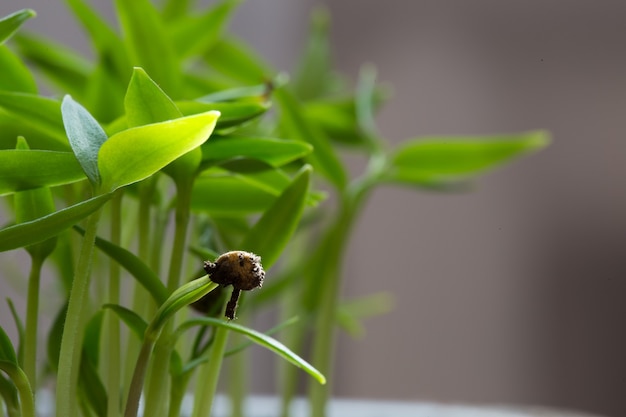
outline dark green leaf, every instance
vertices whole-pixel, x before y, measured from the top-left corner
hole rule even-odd
[[[99,309],[86,324],[83,345],[83,350],[86,357],[93,365],[97,366],[99,362],[100,350],[100,338],[104,314]]]
[[[305,166],[298,173],[290,184],[266,212],[262,216],[248,234],[240,246],[245,250],[249,250],[261,256],[265,267],[269,269],[278,258],[289,241],[297,226],[303,213],[310,182],[311,166]]]
[[[147,329],[148,325],[143,318],[133,311],[126,308],[122,306],[113,304],[105,304],[103,308],[112,310],[132,331],[138,338],[140,340],[142,340]]]
[[[300,103],[296,99],[289,91],[284,88],[280,88],[275,91],[274,96],[279,104],[281,115],[281,122],[287,137],[310,143],[314,148],[314,152],[306,158],[318,172],[324,176],[333,184],[341,190],[345,187],[347,180],[347,175],[342,164],[327,138],[318,126],[306,117]]]
[[[105,194],[90,199],[66,208],[41,218],[28,222],[17,224],[0,230],[0,252],[15,249],[43,241],[49,238],[57,235],[80,221],[98,209],[111,198],[111,194]]]
[[[70,96],[66,95],[63,100],[61,107],[63,121],[71,147],[77,159],[93,186],[100,186],[101,180],[98,164],[98,154],[101,147],[107,140],[107,135],[99,124],[83,106],[73,100]]]
[[[85,357],[87,352],[83,350],[83,357],[81,361],[79,373],[79,382],[78,386],[81,394],[85,398],[87,403],[92,411],[95,412],[97,417],[106,417],[107,413],[107,396],[105,387],[98,373],[97,367],[93,364]]]
[[[67,309],[67,304],[65,304],[59,311],[55,317],[49,332],[46,348],[47,346],[47,357],[49,365],[54,371],[58,370],[61,342]]]
[[[180,79],[177,59],[169,37],[163,26],[161,19],[157,11],[149,0],[115,0],[118,17],[126,39],[126,44],[134,65],[143,67],[164,90],[174,93],[178,91]]]
[[[36,16],[35,10],[30,9],[24,9],[13,13],[0,19],[0,44],[4,43],[25,21],[31,18]]]
[[[262,161],[274,167],[279,167],[293,161],[303,157],[311,152],[313,148],[309,144],[297,141],[283,140],[270,138],[234,137],[223,137],[215,138],[202,145],[203,160],[207,161],[218,160],[228,160],[236,158],[249,158]]]
[[[196,13],[184,19],[179,19],[172,25],[171,32],[171,37],[177,53],[181,57],[185,58],[194,55],[200,55],[211,49],[221,36],[229,18],[235,9],[241,2],[241,0],[224,0],[201,14]]]
[[[0,325],[0,361],[6,361],[16,365],[18,364],[17,356],[13,346],[10,339],[2,327]]]
[[[155,173],[176,159],[199,146],[208,139],[214,128],[220,113],[212,111],[174,120],[137,127],[122,131],[110,137],[101,148],[98,157],[98,166],[103,180],[102,189],[109,191],[140,181]]]
[[[4,90],[31,93],[36,93],[37,87],[34,78],[25,64],[18,58],[4,45],[0,45],[0,68],[2,68],[2,77],[0,77],[0,90]]]
[[[7,303],[16,326],[18,333],[18,348],[17,352],[18,356],[18,362],[23,364],[23,352],[24,348],[23,343],[25,336],[25,328],[21,318],[17,311],[13,302],[10,298],[7,298]]]
[[[259,345],[272,351],[284,359],[296,366],[302,369],[322,384],[326,384],[326,379],[319,371],[280,342],[273,338],[264,334],[249,328],[236,324],[231,321],[207,317],[195,319],[189,320],[181,325],[176,331],[177,335],[181,333],[189,327],[201,325],[202,326],[207,326],[205,325],[224,327],[230,330],[244,335]]]
[[[8,417],[20,417],[21,415],[19,404],[19,400],[17,388],[15,386],[12,381],[4,377],[4,375],[0,374],[0,395],[4,401],[6,408]]]
[[[131,252],[104,239],[97,237],[95,243],[98,248],[113,259],[130,273],[153,297],[156,305],[161,305],[167,298],[169,294],[166,288],[155,273],[139,258]],[[79,233],[84,234],[84,231],[78,227],[74,227]]]
[[[464,180],[482,173],[515,157],[536,151],[546,146],[549,140],[548,134],[544,131],[534,131],[525,133],[509,135],[501,135],[489,137],[448,137],[426,138],[410,141],[402,145],[393,153],[390,165],[384,179],[395,182],[424,186],[428,186]]]
[[[38,150],[0,150],[0,196],[16,192],[42,187],[54,186],[71,183],[85,179],[85,175],[74,155],[70,152],[65,152]]]

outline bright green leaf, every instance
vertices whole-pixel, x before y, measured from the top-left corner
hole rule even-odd
[[[547,145],[550,136],[544,131],[533,131],[525,133],[509,135],[501,135],[489,137],[450,137],[426,138],[410,141],[402,145],[393,153],[388,171],[384,179],[394,182],[405,183],[423,186],[430,186],[444,183],[464,180],[482,173],[515,157],[539,150]]]
[[[267,211],[261,217],[247,235],[241,245],[242,248],[260,255],[266,268],[270,268],[278,258],[289,241],[299,222],[303,212],[310,184],[311,166],[305,166],[298,173],[290,184]]]
[[[179,118],[183,115],[178,109],[174,103],[158,85],[154,82],[142,68],[135,67],[127,91],[124,103],[128,127],[135,127]]]
[[[101,147],[107,140],[107,136],[103,129],[88,111],[68,95],[66,95],[63,100],[61,107],[63,121],[71,147],[77,159],[93,186],[98,186],[101,182],[100,173],[98,167],[98,154]]]
[[[4,43],[25,21],[31,18],[36,16],[35,10],[30,9],[24,9],[13,13],[0,19],[0,44]]]
[[[199,146],[208,139],[215,126],[219,113],[212,111],[184,118],[127,129],[112,136],[103,144],[98,156],[98,164],[103,183],[103,189],[108,192],[144,179],[158,171],[179,157]]]
[[[41,150],[0,150],[0,195],[8,194],[40,187],[56,186],[75,182],[85,179],[85,175],[73,153]]]
[[[112,194],[105,194],[90,199],[35,220],[28,222],[17,224],[0,230],[0,252],[11,250],[37,243],[57,235],[80,221],[98,209],[111,198]]]

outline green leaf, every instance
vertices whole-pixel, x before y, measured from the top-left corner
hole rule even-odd
[[[104,239],[97,237],[95,243],[97,247],[128,271],[136,280],[140,284],[152,295],[156,304],[161,305],[167,298],[169,294],[168,290],[155,273],[139,258],[131,252]],[[75,226],[75,228],[79,233],[84,234],[84,230]]]
[[[184,19],[178,19],[172,27],[170,32],[172,40],[179,57],[183,58],[200,55],[210,50],[220,37],[229,19],[233,12],[240,4],[242,0],[224,0],[201,14],[195,13]]]
[[[43,187],[55,186],[77,182],[85,179],[85,175],[74,155],[70,152],[60,152],[56,151],[12,149],[8,150],[0,150],[0,196],[16,192]]]
[[[48,135],[53,137],[67,149],[67,138],[62,119],[61,104],[59,101],[34,94],[17,92],[0,91],[0,106],[12,115],[16,116],[21,123],[32,126],[37,129],[44,132]]]
[[[305,166],[296,175],[291,183],[274,203],[261,217],[247,235],[241,245],[244,250],[248,250],[261,256],[264,266],[269,269],[279,257],[291,238],[299,222],[303,212],[310,184],[311,166]]]
[[[98,164],[103,183],[102,188],[108,192],[144,179],[158,171],[179,157],[199,146],[208,139],[214,128],[220,113],[212,111],[201,114],[124,130],[112,136],[103,144],[98,156]]]
[[[256,118],[264,114],[270,107],[269,102],[256,100],[252,101],[230,102],[221,102],[213,103],[197,101],[177,101],[176,105],[184,115],[190,115],[213,110],[220,112],[221,115],[217,123],[216,129],[225,129],[240,125]]]
[[[231,37],[224,37],[206,54],[205,59],[208,65],[225,75],[238,81],[248,84],[254,84],[266,81],[272,79],[274,71],[258,56],[241,41]]]
[[[0,395],[4,401],[6,408],[8,417],[17,417],[22,415],[19,409],[19,398],[17,389],[12,381],[0,374]]]
[[[320,384],[325,384],[327,379],[315,368],[280,342],[273,338],[264,334],[249,328],[236,324],[231,321],[227,321],[208,317],[194,319],[189,320],[182,324],[175,332],[179,334],[188,328],[194,326],[213,326],[224,327],[230,330],[244,335],[257,344],[270,350],[294,365],[302,369],[317,380]]]
[[[36,16],[35,10],[30,9],[23,9],[13,13],[0,19],[0,44],[4,43],[7,39],[11,37],[14,32],[27,20],[31,18]]]
[[[383,179],[389,181],[424,186],[429,186],[463,180],[480,174],[515,157],[539,150],[548,144],[549,136],[545,131],[532,131],[526,133],[485,137],[448,137],[426,138],[410,141],[402,145],[393,153],[390,165]]]
[[[67,309],[67,304],[65,304],[56,315],[50,328],[47,341],[46,348],[47,357],[49,366],[55,371],[58,370],[61,342]]]
[[[68,95],[66,95],[63,100],[61,107],[63,121],[71,147],[77,159],[91,183],[95,186],[100,185],[101,181],[100,173],[98,167],[98,154],[101,147],[107,140],[107,136],[103,129],[88,111]]]
[[[343,166],[339,158],[332,147],[330,142],[323,132],[313,121],[306,118],[302,106],[292,94],[284,88],[280,88],[275,91],[274,96],[278,102],[281,114],[281,123],[287,137],[310,143],[314,148],[314,152],[307,157],[307,159],[319,173],[326,177],[330,182],[340,189],[345,187],[347,180],[347,175]]]
[[[17,224],[0,230],[0,252],[11,250],[37,243],[57,235],[80,221],[98,209],[113,196],[110,194],[105,194],[84,201],[33,221]]]
[[[7,298],[7,303],[16,326],[18,333],[18,345],[17,354],[19,363],[23,363],[23,352],[24,348],[23,343],[25,336],[25,328],[21,318],[17,311],[13,302],[10,298]]]
[[[17,91],[31,93],[36,93],[37,89],[35,80],[27,66],[14,54],[4,45],[0,45],[0,68],[2,68],[2,77],[0,77],[0,90]]]
[[[172,100],[166,94],[148,75],[142,68],[135,67],[126,93],[124,105],[125,107],[128,127],[135,127],[179,118],[183,116]]]
[[[249,158],[262,161],[274,167],[279,167],[293,161],[301,158],[310,153],[314,149],[311,145],[298,141],[284,140],[269,138],[241,137],[229,136],[215,138],[202,145],[203,160],[207,161],[228,160],[236,158]]]
[[[54,203],[52,193],[48,187],[41,187],[16,193],[14,197],[14,204],[16,216],[16,222],[21,223],[39,218],[49,214],[55,211]],[[56,245],[56,238],[52,238],[25,248],[33,258],[42,260],[51,254]],[[23,138],[18,138],[17,149],[22,150],[28,150],[28,145]]]
[[[32,63],[35,68],[40,71],[54,84],[58,87],[60,91],[82,98],[87,86],[87,80],[92,68],[90,62],[71,49],[64,45],[43,37],[30,34],[26,35],[21,34],[13,38],[19,49],[20,54],[27,61]]]
[[[145,334],[152,337],[156,337],[165,323],[178,311],[184,307],[198,300],[219,286],[212,282],[208,276],[204,277],[191,281],[183,285],[174,291],[160,307],[156,313]]]
[[[142,340],[146,331],[148,324],[143,318],[133,311],[122,306],[114,304],[104,304],[103,308],[112,310],[133,332],[137,336],[139,340]]]
[[[169,37],[163,26],[159,15],[157,11],[149,0],[135,0],[131,1],[121,0],[116,0],[115,4],[119,21],[123,30],[128,51],[134,65],[143,67],[154,79],[158,84],[171,93],[178,91],[181,72],[178,67],[176,56]]]
[[[13,346],[10,339],[2,327],[0,325],[0,361],[6,361],[16,365],[18,364],[17,356]]]

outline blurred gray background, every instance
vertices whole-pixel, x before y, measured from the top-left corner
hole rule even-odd
[[[277,68],[290,70],[306,36],[308,16],[314,4],[325,3],[331,13],[335,63],[354,79],[362,62],[376,63],[380,79],[394,85],[394,96],[379,116],[380,130],[394,144],[411,137],[434,134],[485,134],[545,128],[552,133],[554,141],[548,150],[520,160],[478,181],[475,191],[459,194],[417,193],[409,189],[383,188],[374,193],[352,240],[345,269],[345,294],[355,296],[386,290],[395,295],[394,311],[368,321],[364,339],[340,338],[334,386],[336,396],[452,402],[537,404],[599,412],[611,416],[626,416],[626,255],[626,51],[626,1],[542,0],[510,1],[492,0],[339,0],[322,2],[283,0],[249,0],[236,16],[231,28],[258,48]],[[38,10],[39,17],[25,26],[82,49],[88,45],[59,0],[1,0],[0,15],[28,6]],[[263,374],[257,376],[259,393],[268,391]],[[5,304],[0,306],[0,322],[10,323]],[[110,13],[109,0],[97,0],[104,13]],[[14,289],[0,288],[0,294],[11,294]]]

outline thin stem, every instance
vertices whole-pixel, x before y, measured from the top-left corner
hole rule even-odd
[[[186,372],[182,375],[178,376],[174,379],[172,384],[171,391],[169,409],[168,417],[179,417],[182,404],[190,379],[193,374],[192,372]]]
[[[206,417],[210,415],[213,402],[216,393],[217,385],[229,332],[227,328],[218,326],[215,330],[215,338],[209,352],[208,362],[202,365],[198,373],[198,378],[195,387],[194,404],[193,406],[192,417]]]
[[[14,363],[5,361],[0,361],[0,370],[4,371],[11,379],[19,394],[21,413],[21,417],[36,417],[34,397],[31,386],[26,375],[22,369]]]
[[[56,393],[56,416],[74,417],[78,413],[76,398],[78,376],[81,354],[81,346],[84,332],[83,315],[87,302],[90,279],[90,272],[98,223],[102,210],[98,210],[88,218],[84,236],[70,293],[63,334],[61,342]]]
[[[106,380],[107,390],[107,413],[108,417],[118,417],[120,412],[121,355],[120,334],[120,323],[113,311],[109,311],[106,316],[105,339],[107,360]],[[111,222],[110,239],[112,243],[120,245],[121,237],[121,210],[122,196],[121,191],[118,191],[113,198],[111,204]],[[119,304],[120,300],[120,267],[118,263],[111,259],[110,264],[110,275],[109,280],[108,303],[113,304]]]
[[[32,386],[36,388],[37,358],[37,350],[38,328],[39,294],[41,271],[44,259],[44,257],[34,255],[30,256],[32,261],[28,284],[26,320],[24,339],[24,361],[23,365],[24,371]]]
[[[142,345],[140,351],[135,367],[127,398],[127,401],[124,416],[127,417],[136,417],[139,406],[139,402],[148,365],[155,339],[149,336],[147,331]]]

